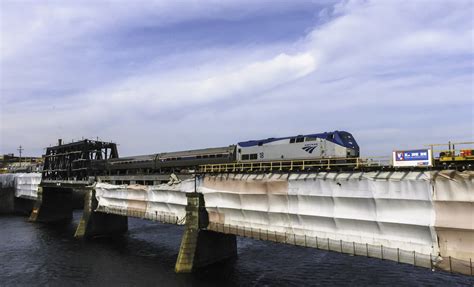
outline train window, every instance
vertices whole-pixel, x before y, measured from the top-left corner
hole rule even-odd
[[[239,153],[241,153],[241,149],[239,147],[238,152]]]
[[[295,138],[291,138],[290,140],[290,144],[293,143],[295,143]]]
[[[250,160],[256,160],[257,158],[257,154],[250,154]]]
[[[305,141],[316,141],[316,138],[312,137],[307,137],[306,136]]]
[[[242,160],[249,160],[249,154],[243,154],[242,156]]]
[[[263,144],[263,142],[258,142],[258,146],[262,146]]]
[[[224,156],[223,154],[218,154],[215,156],[220,158]]]
[[[302,137],[298,137],[300,138],[296,138],[296,143],[303,142],[304,140],[304,138]]]

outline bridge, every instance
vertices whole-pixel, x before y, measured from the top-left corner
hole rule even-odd
[[[190,272],[237,255],[236,235],[251,238],[376,258],[472,275],[472,259],[474,255],[474,170],[396,170],[373,160],[354,159],[353,161],[323,160],[319,162],[292,162],[288,161],[253,164],[221,163],[189,167],[157,172],[144,162],[130,161],[116,169],[109,163],[120,160],[114,144],[86,140],[78,143],[49,148],[36,201],[30,216],[30,221],[47,223],[72,219],[73,193],[81,192],[84,196],[84,211],[75,235],[78,239],[121,234],[127,231],[127,217],[133,217],[186,226],[175,268],[178,273]]]

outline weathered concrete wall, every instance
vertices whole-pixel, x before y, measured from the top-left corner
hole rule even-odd
[[[84,207],[86,192],[84,189],[73,188],[72,199],[72,203],[73,209],[83,209]]]
[[[25,216],[29,216],[31,213],[35,205],[36,201],[35,199],[31,199],[18,197],[14,197],[14,213]]]
[[[15,192],[14,187],[6,187],[4,188],[0,187],[0,214],[6,214],[13,213],[14,211],[14,196]]]
[[[97,183],[94,188],[98,204],[97,210],[106,213],[113,213],[125,215],[128,214],[132,216],[139,213],[140,217],[162,219],[177,218],[177,224],[184,224],[184,220],[186,213],[185,208],[187,204],[186,193],[194,191],[194,180],[189,180],[178,184],[173,185],[163,184],[155,186],[131,185],[113,185],[105,183]]]
[[[296,174],[263,174],[259,175],[229,174],[214,176],[206,176],[197,190],[204,194],[211,224],[222,227],[224,225],[257,230],[302,236],[325,238],[333,240],[383,246],[389,248],[396,248],[427,255],[431,254],[468,260],[474,257],[474,208],[473,204],[474,184],[472,171],[408,172],[359,172]]]
[[[15,186],[15,174],[0,174],[0,188],[16,187]]]
[[[14,205],[15,185],[15,178],[14,174],[0,174],[0,214],[6,214],[14,212]]]
[[[474,255],[474,172],[468,172],[442,171],[433,175],[434,186],[433,187],[433,196],[435,212],[436,216],[435,225],[440,247],[440,255],[443,257],[452,257],[469,261]]]
[[[18,173],[14,174],[15,180],[15,196],[18,198],[24,198],[36,200],[37,196],[38,187],[41,181],[41,173]]]
[[[224,174],[215,176],[207,175],[197,182],[197,192],[203,194],[210,223],[208,230],[218,231],[224,228],[235,230],[256,230],[263,234],[270,234],[303,238],[316,238],[362,245],[382,246],[387,249],[406,251],[425,258],[441,256],[447,258],[451,257],[469,261],[474,255],[474,210],[473,201],[474,193],[473,172],[441,171],[407,171],[403,172],[363,172],[276,174]],[[172,186],[164,185],[155,187],[106,185],[97,196],[100,210],[105,211],[115,208],[126,212],[137,210],[145,215],[151,212],[169,212],[184,219],[183,197],[194,190],[194,181],[187,180]],[[177,261],[183,262],[181,270],[186,270],[194,260],[195,251],[200,233],[187,228],[192,216],[186,210],[186,231],[182,245],[183,250],[195,250],[181,253],[190,255]]]
[[[202,194],[194,193],[187,193],[188,203],[186,209],[186,225],[185,232],[183,236],[175,268],[176,273],[189,273],[195,270],[218,262],[224,260],[236,257],[237,253],[236,237],[232,234],[223,234],[205,230],[209,223],[207,212],[206,213],[204,199]]]
[[[16,173],[12,174],[0,174],[0,213],[5,213],[30,214],[37,196],[38,185],[41,179],[41,174],[37,173]]]
[[[237,175],[206,177],[198,191],[204,194],[211,222],[291,234],[376,245],[380,245],[427,254],[434,254],[438,252],[434,227],[434,212],[431,196],[430,180],[428,174],[417,172],[379,173],[357,173],[280,174],[256,175]]]
[[[197,269],[219,262],[237,257],[237,247],[236,236],[232,234],[226,234],[205,230],[201,230],[199,233],[198,238],[195,257],[194,262],[194,268]]]
[[[72,188],[54,187],[38,187],[38,197],[32,212],[30,216],[30,221],[35,222],[42,222],[46,223],[55,222],[68,221],[72,219],[72,214],[73,210],[72,205]]]

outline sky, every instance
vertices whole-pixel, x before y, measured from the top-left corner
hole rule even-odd
[[[0,1],[0,154],[16,153],[20,144],[24,149],[23,154],[39,156],[60,137],[65,142],[87,138],[117,142],[120,156],[126,156],[198,148],[225,146],[246,140],[343,130],[353,133],[364,156],[389,156],[394,149],[423,148],[426,144],[454,141],[474,141],[474,2],[467,0],[303,1],[130,1],[37,1]]]

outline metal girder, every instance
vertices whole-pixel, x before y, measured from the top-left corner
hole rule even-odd
[[[98,141],[87,139],[67,144],[59,144],[56,146],[46,148],[45,160],[43,170],[43,180],[71,181],[81,181],[86,180],[91,176],[96,176],[102,174],[105,170],[102,166],[110,159],[118,157],[118,151],[115,143]]]

